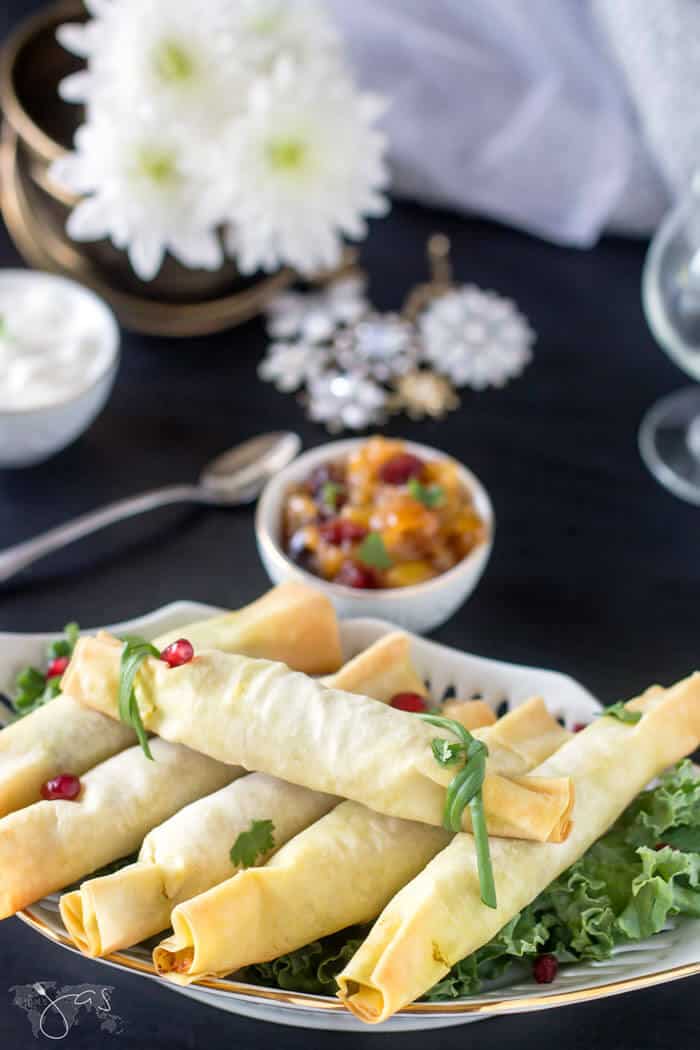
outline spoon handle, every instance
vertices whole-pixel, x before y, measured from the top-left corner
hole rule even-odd
[[[83,514],[66,523],[51,529],[31,539],[8,548],[0,553],[0,581],[5,581],[25,567],[44,556],[107,526],[165,505],[181,502],[211,502],[206,491],[196,485],[175,485],[150,491],[136,496],[118,500],[95,511]]]

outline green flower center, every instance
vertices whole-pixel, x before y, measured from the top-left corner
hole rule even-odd
[[[298,171],[303,165],[307,155],[307,148],[304,142],[293,139],[278,139],[267,143],[267,155],[272,166],[281,171]]]
[[[182,44],[174,40],[162,40],[153,52],[153,66],[156,74],[163,81],[173,83],[180,83],[189,79],[193,76],[195,64],[191,56]]]
[[[137,153],[135,169],[137,175],[150,181],[159,186],[163,186],[175,181],[177,177],[177,167],[175,154],[171,151],[154,147],[144,146]]]

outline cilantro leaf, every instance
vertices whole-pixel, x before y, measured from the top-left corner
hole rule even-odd
[[[327,508],[333,511],[337,511],[339,500],[344,491],[344,485],[330,480],[323,484],[321,491],[321,501]]]
[[[440,506],[444,500],[444,490],[440,485],[436,484],[425,486],[416,478],[410,478],[407,485],[409,493],[415,500],[422,503],[427,507],[432,509]]]
[[[255,865],[259,857],[274,848],[274,823],[270,820],[252,820],[249,830],[240,833],[230,851],[230,857],[232,864],[245,868]]]
[[[610,706],[605,708],[601,715],[612,717],[624,723],[631,724],[636,724],[641,720],[642,716],[641,712],[629,710],[622,700]]]
[[[382,535],[377,532],[370,532],[365,538],[359,548],[357,554],[358,559],[367,566],[381,570],[392,568],[393,562],[386,549]]]

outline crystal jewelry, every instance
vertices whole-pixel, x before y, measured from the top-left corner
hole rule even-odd
[[[438,373],[449,378],[456,387],[470,386],[478,391],[490,386],[501,387],[510,379],[520,374],[532,357],[531,346],[536,336],[527,321],[512,301],[493,291],[485,291],[472,284],[457,286],[453,285],[449,255],[449,241],[444,235],[438,234],[429,239],[428,254],[433,277],[431,281],[416,288],[408,297],[403,312],[415,320],[421,337],[422,359]]]
[[[374,311],[365,295],[365,275],[355,269],[311,292],[287,292],[273,300],[267,311],[267,331],[273,340],[257,372],[283,392],[298,391],[311,420],[324,423],[332,433],[347,429],[360,430],[382,424],[390,413],[405,412],[412,419],[440,418],[460,405],[455,387],[469,386],[476,390],[501,386],[520,373],[532,357],[533,330],[511,300],[472,285],[456,286],[452,280],[449,239],[437,233],[427,243],[431,279],[416,286],[408,295],[400,313]]]

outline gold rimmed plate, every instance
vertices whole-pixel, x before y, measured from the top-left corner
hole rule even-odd
[[[700,921],[685,918],[647,941],[617,949],[610,959],[598,963],[574,964],[562,967],[555,983],[543,990],[525,969],[474,997],[442,1003],[419,1002],[407,1007],[375,1031],[406,1031],[446,1027],[499,1015],[552,1008],[645,988],[700,972]],[[542,695],[551,711],[569,726],[590,720],[600,708],[597,702],[577,681],[556,672],[483,659],[412,636],[412,658],[420,674],[430,683],[431,696],[440,699],[454,690],[458,696],[478,694],[499,711],[518,706],[533,694]],[[316,1029],[367,1031],[367,1027],[347,1012],[334,997],[286,991],[254,985],[233,979],[204,980],[185,988],[162,982],[173,991],[229,1012],[278,1023]],[[152,637],[220,611],[197,603],[178,602],[125,624],[112,629]],[[18,669],[29,663],[40,663],[51,635],[0,634],[0,690],[7,689]],[[60,918],[55,894],[20,912],[19,917],[40,935],[68,950],[75,951]],[[341,623],[344,655],[349,658],[394,628],[380,620],[360,619]],[[148,948],[140,945],[100,960],[86,960],[86,966],[111,966],[157,980]]]

